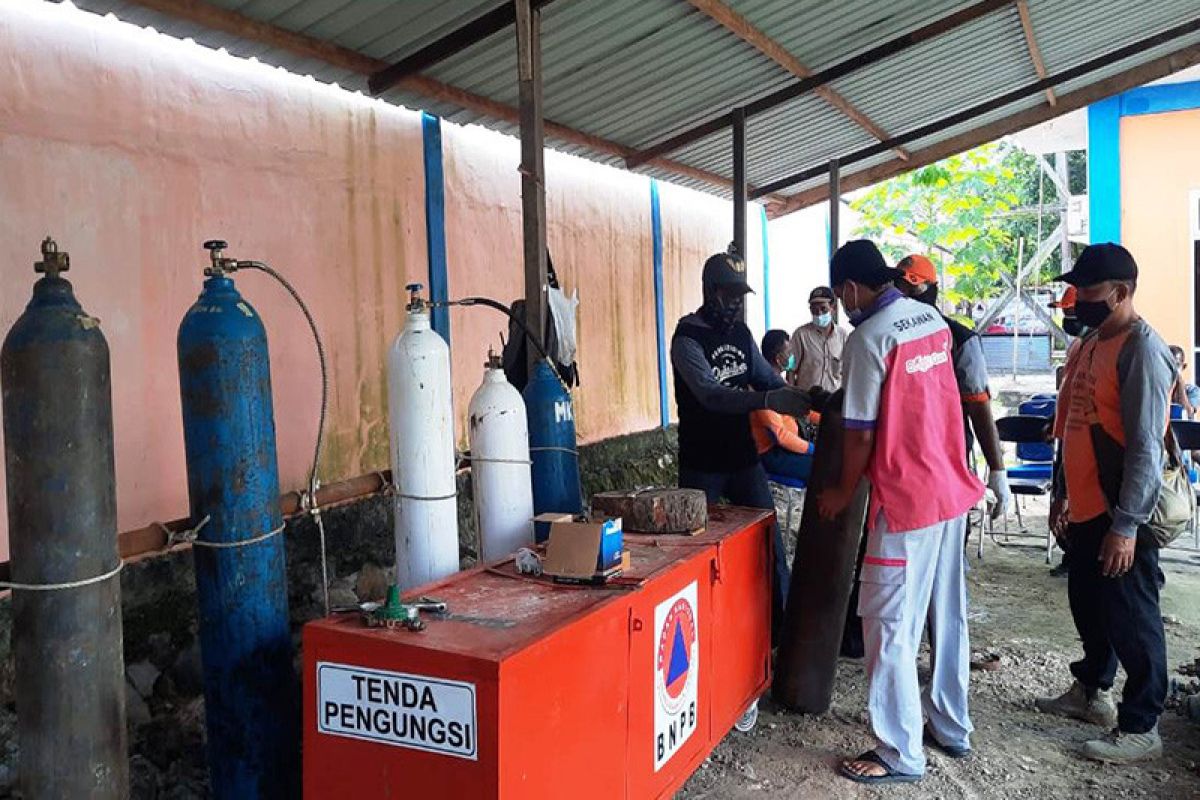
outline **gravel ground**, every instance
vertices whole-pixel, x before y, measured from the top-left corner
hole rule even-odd
[[[1000,653],[1003,667],[997,672],[972,672],[972,717],[977,730],[973,738],[975,754],[959,762],[931,752],[927,776],[920,784],[873,789],[856,785],[834,774],[837,761],[872,747],[866,712],[866,679],[861,661],[840,660],[837,690],[829,713],[817,717],[797,715],[776,708],[764,698],[757,728],[749,734],[731,733],[678,795],[683,800],[758,798],[1052,798],[1200,798],[1200,727],[1172,710],[1160,722],[1166,753],[1162,760],[1141,766],[1118,768],[1092,764],[1076,754],[1081,743],[1101,732],[1093,726],[1040,715],[1033,707],[1034,696],[1061,692],[1071,681],[1066,665],[1078,655],[1078,645],[1067,607],[1065,578],[1051,577],[1038,539],[1012,539],[1010,548],[987,542],[983,560],[976,560],[973,538],[970,557],[971,633],[973,650]],[[1163,602],[1171,667],[1195,660],[1200,639],[1200,558],[1170,550]],[[1025,518],[1033,534],[1044,537],[1045,503],[1029,502]],[[1188,684],[1192,680],[1173,672],[1175,680]]]

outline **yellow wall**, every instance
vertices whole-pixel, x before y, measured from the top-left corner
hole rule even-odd
[[[1136,302],[1139,312],[1150,322],[1169,344],[1177,344],[1189,351],[1197,345],[1192,341],[1193,275],[1193,250],[1188,213],[1189,191],[1200,188],[1200,113],[1200,109],[1148,115],[1122,117],[1120,132],[1122,243],[1133,255],[1139,266],[1139,286]],[[1189,366],[1194,366],[1196,358],[1189,354]]]

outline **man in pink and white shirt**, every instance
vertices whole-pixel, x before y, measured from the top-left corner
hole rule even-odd
[[[950,354],[952,343],[949,329],[933,308],[902,295],[891,286],[897,275],[872,243],[861,239],[840,247],[831,261],[832,285],[854,327],[843,352],[844,419],[843,468],[840,482],[818,497],[821,514],[832,519],[844,510],[863,476],[871,483],[868,543],[862,569],[858,612],[863,619],[869,687],[868,707],[878,747],[840,765],[843,776],[867,784],[919,781],[926,769],[922,738],[955,758],[969,754],[971,726],[968,710],[969,653],[963,550],[966,516],[985,490],[966,465],[961,407]],[[933,675],[923,694],[918,683],[916,661],[921,635],[928,621]]]

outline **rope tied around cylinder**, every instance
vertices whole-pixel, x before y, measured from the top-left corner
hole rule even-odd
[[[529,447],[530,452],[563,452],[578,457],[578,450],[574,448],[568,448],[556,446],[538,446],[538,447]]]
[[[258,536],[248,539],[230,542],[218,542],[206,541],[197,539],[191,542],[193,547],[197,547],[217,549],[233,549],[257,544],[277,536],[285,530],[287,524],[282,524],[272,530]]]
[[[96,584],[106,581],[118,575],[123,570],[124,561],[118,561],[116,567],[102,574],[88,578],[65,582],[53,583],[29,583],[6,581],[0,581],[0,590],[47,592],[74,589]]]
[[[513,459],[477,457],[469,455],[464,455],[463,459],[469,461],[473,464],[478,463],[493,463],[502,464],[525,465],[532,465],[531,459]]]
[[[439,496],[423,496],[404,493],[399,491],[398,487],[393,486],[393,496],[404,499],[419,501],[443,501],[457,498],[458,494],[457,490],[451,494]]]
[[[286,524],[282,524],[275,529],[251,538],[242,540],[222,542],[201,540],[197,535],[211,522],[211,515],[206,515],[195,526],[179,531],[173,531],[161,523],[155,523],[168,536],[164,549],[168,549],[183,544],[188,544],[194,547],[217,549],[233,549],[258,544],[282,533],[286,529]]]
[[[189,528],[178,531],[173,530],[158,521],[154,524],[165,534],[165,543],[163,549],[168,550],[177,545],[194,543],[198,534],[211,520],[211,515],[207,515],[195,525]]]

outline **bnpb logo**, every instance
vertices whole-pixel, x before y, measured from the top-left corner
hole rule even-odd
[[[656,687],[662,707],[669,714],[679,714],[688,695],[687,691],[697,678],[697,672],[693,667],[696,657],[697,634],[695,614],[691,604],[682,598],[676,601],[669,611],[659,634],[657,657]]]

